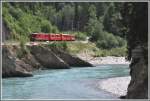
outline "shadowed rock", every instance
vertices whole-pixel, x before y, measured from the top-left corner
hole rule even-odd
[[[148,98],[148,90],[147,92],[148,86],[148,66],[147,61],[148,59],[143,56],[145,56],[144,49],[143,47],[139,46],[136,47],[136,48],[132,50],[132,60],[130,66],[131,72],[130,70],[131,79],[130,83],[128,87],[128,91],[126,97],[127,99],[134,98],[139,99]]]
[[[75,56],[73,56],[63,51],[56,49],[55,50],[50,47],[42,46],[30,46],[26,47],[31,51],[27,53],[18,58],[18,54],[21,54],[18,52],[22,52],[21,48],[19,46],[15,45],[4,45],[3,48],[3,53],[2,60],[3,58],[2,67],[2,77],[25,77],[32,76],[32,74],[31,72],[38,69],[67,69],[71,67],[71,66],[78,67],[83,67],[92,66],[91,64],[87,62],[82,60]]]
[[[42,64],[39,63],[32,54],[28,53],[30,54],[25,55],[21,60],[25,62],[27,64],[31,65],[33,70],[41,69],[45,69],[44,68],[42,65]]]
[[[69,68],[69,65],[55,54],[49,49],[41,46],[33,46],[29,47],[31,48],[31,55],[32,53],[39,62],[40,63],[45,67],[51,69],[65,69]]]
[[[22,61],[21,60],[17,62],[16,63],[16,58],[12,56],[11,55],[7,48],[5,47],[3,47],[2,54],[2,77],[28,77],[33,76],[31,72],[28,71],[24,68],[31,68],[30,65],[26,64]]]
[[[62,59],[68,64],[73,67],[92,67],[93,65],[75,56],[69,54],[56,48],[52,48],[52,50],[56,55],[57,53],[57,57],[58,56]]]

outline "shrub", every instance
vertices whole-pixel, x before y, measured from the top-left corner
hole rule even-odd
[[[30,52],[30,50],[26,47],[25,43],[26,45],[27,39],[27,38],[23,36],[20,36],[20,48],[17,52],[17,57],[20,58],[24,57],[24,56]]]
[[[122,47],[118,48],[113,48],[110,50],[105,49],[101,49],[95,52],[94,51],[93,57],[99,57],[112,56],[120,57],[121,56],[126,56],[127,54],[127,48],[125,47]]]
[[[103,39],[99,39],[96,43],[97,47],[104,49],[110,49],[120,47],[122,47],[126,45],[126,41],[122,38],[118,36],[116,36],[110,33],[106,32],[104,34],[104,38]]]
[[[5,6],[3,6],[3,20],[6,25],[10,31],[11,35],[12,39],[17,41],[21,41],[19,37],[22,36],[27,37],[25,38],[29,38],[29,33],[38,32],[43,32],[47,33],[54,32],[52,33],[59,32],[56,26],[53,26],[49,20],[44,17],[39,16],[35,15],[31,14],[33,13],[26,12],[21,8],[16,7],[18,6],[10,6],[9,3],[4,3]]]
[[[119,44],[117,45],[120,47],[128,45],[127,44],[126,40],[125,40],[122,38],[118,36],[116,36],[116,38]]]
[[[46,21],[42,23],[41,28],[41,32],[48,33],[50,32],[52,27],[51,24],[50,24]]]
[[[55,26],[53,26],[52,29],[52,31],[50,32],[55,33],[59,33],[59,31],[57,27]]]
[[[54,42],[47,45],[52,48],[54,48],[61,49],[65,51],[66,51],[68,47],[66,42]]]
[[[87,35],[85,34],[87,33],[81,32],[76,32],[72,34],[76,35],[75,36],[77,40],[86,40]]]
[[[122,56],[126,56],[127,54],[127,48],[125,47],[121,47],[119,48],[114,48],[109,51],[111,53],[108,53],[112,56],[119,56],[117,57]]]

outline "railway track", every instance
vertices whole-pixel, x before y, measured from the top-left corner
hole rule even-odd
[[[48,44],[52,44],[52,43],[56,42],[56,41],[47,41],[43,42],[37,41],[30,41],[32,42],[27,42],[25,45],[29,46],[36,45]],[[20,42],[2,42],[1,44],[2,46],[5,45],[20,45]],[[75,43],[79,42],[84,43],[88,43],[88,41],[65,41],[67,42],[71,42]],[[61,41],[57,41],[57,42],[63,42]]]

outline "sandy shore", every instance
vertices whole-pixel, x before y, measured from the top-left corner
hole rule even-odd
[[[103,64],[128,64],[131,62],[127,61],[126,61],[125,57],[117,57],[113,56],[101,57],[91,57],[90,55],[86,55],[86,57],[84,54],[81,54],[77,55],[78,57],[94,65]]]
[[[100,80],[98,83],[98,88],[99,88],[112,93],[119,96],[126,95],[127,91],[127,88],[129,83],[131,79],[129,75],[128,77],[121,77],[111,78],[104,80]]]

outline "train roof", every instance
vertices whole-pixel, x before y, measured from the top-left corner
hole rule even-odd
[[[74,36],[76,35],[70,34],[58,33],[44,33],[40,32],[38,33],[30,33],[33,34],[53,34],[57,35],[61,34],[66,35],[70,35]]]

